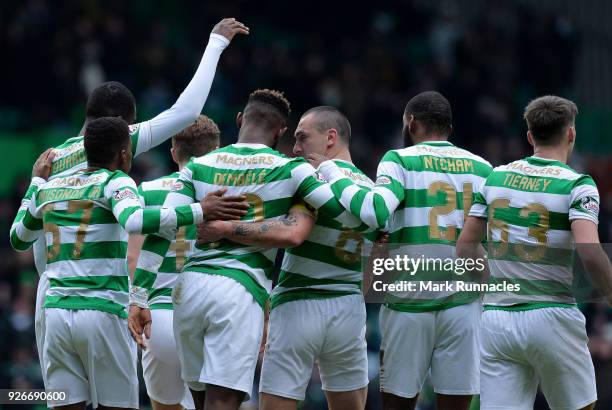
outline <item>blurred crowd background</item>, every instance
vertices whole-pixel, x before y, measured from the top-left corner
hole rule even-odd
[[[205,1],[86,0],[82,1],[11,0],[0,3],[0,37],[2,89],[0,93],[0,150],[3,164],[0,176],[0,221],[3,233],[0,246],[0,388],[43,387],[34,342],[33,311],[37,277],[30,254],[18,254],[9,249],[8,230],[28,182],[33,161],[42,150],[77,135],[82,125],[85,99],[91,89],[104,80],[120,80],[134,92],[138,102],[138,121],[146,120],[172,105],[195,71],[214,23],[224,17],[235,17],[251,27],[251,36],[236,38],[222,56],[204,112],[220,125],[223,144],[234,142],[237,132],[234,119],[251,91],[257,88],[275,88],[284,91],[292,106],[293,127],[304,110],[316,105],[333,105],[344,111],[352,124],[352,154],[356,165],[373,177],[379,160],[386,150],[402,146],[401,117],[408,98],[421,91],[435,89],[447,96],[453,106],[454,124],[453,142],[483,156],[495,166],[530,154],[522,112],[528,101],[541,94],[556,94],[573,99],[579,105],[577,149],[570,165],[593,176],[601,192],[600,236],[605,243],[612,237],[612,138],[612,25],[612,4],[605,0],[463,1],[392,0],[367,4],[337,2]],[[612,311],[603,305],[584,305],[598,380],[599,408],[612,410]],[[132,174],[138,183],[173,171],[168,143],[137,160]],[[376,305],[369,305],[368,335],[371,380],[368,409],[380,409],[377,378],[379,339]],[[303,409],[325,409],[325,402],[315,370]],[[293,130],[291,126],[279,150],[291,153]],[[420,409],[432,409],[430,394],[424,393]],[[141,408],[149,405],[142,383]],[[540,397],[535,408],[546,408]]]

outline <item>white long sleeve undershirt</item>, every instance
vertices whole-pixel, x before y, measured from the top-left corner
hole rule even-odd
[[[135,155],[145,152],[162,143],[194,122],[202,110],[211,89],[217,65],[222,52],[231,42],[224,36],[212,33],[200,63],[192,79],[172,107],[164,111],[152,119],[139,124],[138,144]]]

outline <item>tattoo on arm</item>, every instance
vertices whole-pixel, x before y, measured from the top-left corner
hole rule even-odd
[[[237,236],[249,236],[261,233],[265,233],[277,227],[287,227],[296,226],[298,223],[298,219],[294,214],[290,214],[280,220],[266,221],[260,223],[246,222],[235,223],[233,234]],[[311,217],[309,214],[304,213],[300,216]]]

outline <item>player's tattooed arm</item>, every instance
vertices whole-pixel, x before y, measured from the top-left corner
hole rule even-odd
[[[214,221],[207,222],[198,226],[198,244],[200,245],[226,239],[246,245],[259,246],[271,248],[285,248],[299,246],[310,233],[315,222],[315,213],[306,208],[303,204],[293,206],[288,214],[282,218],[273,220],[265,220],[260,222]]]

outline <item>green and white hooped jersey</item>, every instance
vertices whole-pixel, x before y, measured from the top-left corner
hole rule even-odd
[[[318,214],[316,223],[307,239],[300,246],[286,249],[277,286],[273,289],[271,297],[271,309],[283,303],[294,300],[326,298],[361,293],[362,283],[362,251],[370,246],[372,239],[371,234],[365,234],[346,228],[333,219],[323,214]],[[362,172],[351,163],[339,160],[333,160],[347,177],[362,187],[369,189],[373,186],[373,182]]]
[[[51,172],[48,181],[74,174],[87,168],[87,162],[84,147],[84,136],[76,136],[68,139],[60,145],[54,148],[55,156],[53,160]],[[130,133],[132,141],[132,148],[134,156],[150,149],[151,142],[149,125],[146,121],[145,123],[137,124],[130,126]],[[37,270],[40,274],[44,271],[46,262],[46,251],[44,241],[36,242],[33,247],[34,259]],[[18,217],[24,214],[32,197],[32,191],[28,191],[23,200],[18,212]]]
[[[412,259],[434,258],[440,260],[456,258],[455,245],[475,194],[479,192],[486,178],[492,170],[490,163],[478,156],[447,141],[431,141],[417,144],[406,148],[388,151],[383,157],[378,167],[376,184],[370,192],[360,189],[330,167],[328,162],[319,167],[324,176],[330,178],[334,193],[344,206],[370,226],[389,231],[392,257],[396,254],[405,255]],[[425,290],[418,291],[387,294],[387,306],[391,309],[410,312],[433,311],[468,303],[478,298],[478,294],[465,292]],[[438,283],[467,279],[434,265],[418,272],[413,275],[399,273],[396,280],[419,281]]]
[[[572,294],[574,242],[571,231],[571,220],[585,219],[598,224],[599,193],[591,176],[580,174],[561,162],[531,156],[496,168],[486,181],[481,194],[477,195],[469,215],[488,219],[488,258],[491,275],[490,283],[506,282],[520,287],[519,291],[486,293],[484,299],[485,309],[523,310],[544,307],[573,305],[575,300]]]
[[[346,212],[335,198],[328,184],[318,180],[314,168],[302,158],[289,158],[262,144],[237,143],[219,149],[201,157],[193,159],[181,172],[175,188],[167,197],[164,206],[170,208],[199,201],[209,193],[227,186],[227,196],[244,194],[251,205],[249,212],[243,219],[257,221],[284,217],[296,199],[302,199],[309,205],[350,228],[367,230],[358,219]],[[260,305],[264,306],[271,290],[273,268],[277,250],[254,246],[247,246],[224,240],[213,244],[197,245],[182,270],[227,276],[243,285]],[[148,235],[143,245],[134,278],[133,293],[141,300],[147,298],[156,279],[158,269],[164,259],[172,238],[167,236]]]
[[[67,140],[62,144],[54,148],[55,155],[53,162],[49,180],[59,177],[70,175],[87,168],[87,163],[84,145],[84,136],[77,136]],[[141,124],[136,124],[129,127],[132,144],[132,150],[135,157],[149,148],[145,148],[147,138],[151,131],[147,129],[148,123],[143,123],[144,144],[139,144],[141,129]]]
[[[172,309],[172,302],[171,293],[179,274],[182,270],[187,258],[194,248],[196,236],[196,229],[195,225],[180,227],[161,265],[149,296],[149,305],[150,309]],[[150,181],[142,182],[139,187],[139,193],[146,209],[161,209],[168,194],[174,188],[179,175],[179,171],[172,174]]]
[[[145,234],[161,231],[174,232],[177,227],[202,221],[202,214],[200,204],[168,210],[143,210],[134,180],[121,171],[110,171],[103,169],[93,172],[81,172],[68,176],[56,178],[37,187],[22,219],[14,224],[15,228],[11,232],[11,245],[17,250],[26,250],[44,233],[44,243],[46,247],[46,274],[51,284],[46,294],[44,307],[51,308],[100,310],[126,318],[129,292],[129,279],[126,260],[128,232]]]

